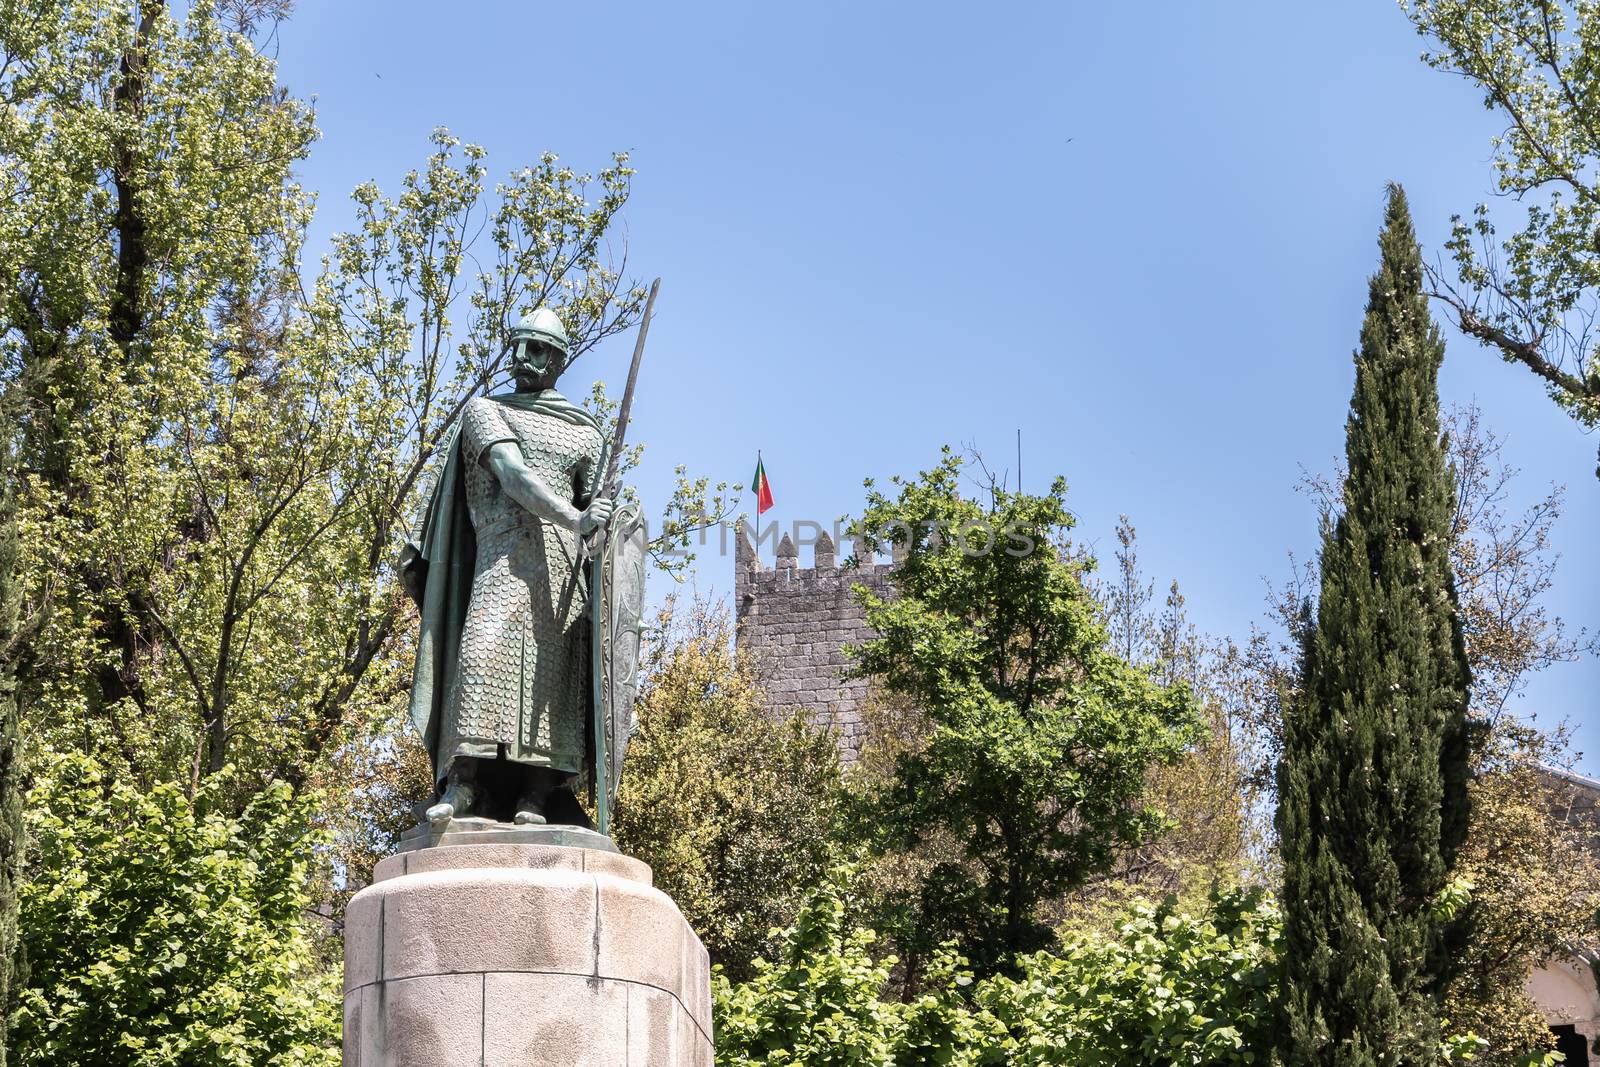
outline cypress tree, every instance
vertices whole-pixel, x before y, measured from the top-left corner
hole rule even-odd
[[[1422,291],[1422,264],[1404,193],[1390,185],[1378,272],[1371,278],[1347,431],[1347,467],[1341,513],[1323,527],[1320,601],[1304,642],[1302,687],[1285,716],[1278,817],[1284,884],[1283,1059],[1295,1065],[1412,1065],[1436,1062],[1440,1037],[1434,998],[1447,961],[1442,926],[1434,907],[1465,834],[1468,811],[1467,699],[1470,679],[1449,556],[1454,487],[1439,426],[1436,380],[1445,348]]]

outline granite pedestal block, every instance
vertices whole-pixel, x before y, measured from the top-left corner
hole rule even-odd
[[[349,902],[345,922],[344,1067],[513,1067],[519,1065],[578,1067],[713,1067],[708,956],[672,900],[652,886],[649,866],[615,852],[569,844],[497,843],[475,834],[473,843],[415,847],[379,862],[373,883]]]

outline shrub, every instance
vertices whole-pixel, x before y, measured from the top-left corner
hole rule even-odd
[[[1011,1065],[1018,1067],[1142,1067],[1147,1064],[1224,1065],[1264,1064],[1271,1044],[1280,924],[1275,904],[1259,890],[1214,895],[1202,912],[1181,911],[1174,902],[1134,904],[1110,936],[1086,929],[1062,932],[1060,953],[1038,953],[1018,960],[1018,977],[999,975],[976,982],[962,959],[947,949],[935,957],[919,995],[904,1003],[885,998],[894,957],[874,958],[875,932],[853,923],[849,875],[841,870],[819,887],[783,936],[774,962],[757,961],[751,981],[736,985],[720,972],[714,978],[719,1066],[786,1065],[888,1067]]]
[[[336,977],[316,973],[305,919],[311,841],[285,785],[260,791],[237,818],[224,814],[219,803],[227,775],[213,776],[191,798],[171,783],[144,792],[105,777],[93,763],[78,756],[61,762],[44,774],[28,805],[33,875],[21,894],[21,942],[31,969],[12,1031],[12,1062],[23,1065],[165,1067],[337,1067],[340,1006]]]

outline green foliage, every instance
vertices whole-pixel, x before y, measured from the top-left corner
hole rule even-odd
[[[813,1067],[836,1065],[894,1065],[903,1030],[902,1006],[882,1000],[892,961],[875,960],[870,952],[877,935],[848,921],[848,872],[838,871],[821,884],[783,934],[775,963],[757,960],[751,980],[735,987],[720,969],[712,976],[719,1063],[725,1067],[750,1067],[757,1064],[803,1064]]]
[[[1421,291],[1421,262],[1403,191],[1391,186],[1381,244],[1382,264],[1371,280],[1348,428],[1343,510],[1324,533],[1316,624],[1306,643],[1302,694],[1287,713],[1279,781],[1278,838],[1284,871],[1284,1057],[1295,1064],[1422,1064],[1438,1057],[1437,1002],[1450,953],[1435,909],[1467,830],[1469,757],[1466,715],[1470,679],[1450,562],[1455,495],[1440,436],[1436,382],[1444,348]]]
[[[52,747],[88,751],[141,783],[200,778],[233,763],[241,793],[276,777],[303,786],[327,750],[383,718],[395,687],[405,683],[409,603],[397,588],[392,562],[453,419],[470,397],[501,384],[507,325],[540,303],[555,307],[574,340],[574,359],[637,321],[643,292],[608,261],[606,236],[628,198],[632,171],[623,155],[589,175],[548,154],[492,184],[482,149],[435,130],[426,164],[404,177],[395,196],[368,182],[357,189],[354,231],[336,236],[319,272],[303,255],[315,199],[292,174],[317,137],[310,108],[281,90],[272,58],[230,27],[242,5],[140,3],[0,1],[0,375],[25,393],[19,455],[29,474],[19,497],[20,562],[30,608],[49,608],[39,643],[55,652],[31,671],[28,707]],[[687,540],[694,516],[719,516],[728,503],[709,482],[684,476],[669,507],[662,553]]]
[[[17,538],[16,533],[16,397],[19,390],[7,390],[0,398],[0,1067],[6,1067],[6,1035],[19,982],[26,978],[27,963],[16,952],[16,913],[27,835],[22,818],[22,793],[26,792],[21,730],[22,698],[16,678],[19,651],[31,629],[22,618],[22,592],[16,569]]]
[[[316,136],[308,107],[279,91],[274,62],[228,28],[212,3],[193,4],[176,17],[159,2],[43,4],[13,0],[4,4],[6,118],[0,125],[0,352],[26,397],[19,449],[29,475],[18,504],[22,567],[30,605],[49,609],[37,643],[53,651],[30,670],[29,711],[45,744],[90,751],[141,783],[199,776],[234,761],[242,789],[278,774],[299,778],[387,634],[372,540],[391,519],[376,512],[369,431],[389,413],[362,408],[365,393],[351,357],[319,339],[299,296],[301,247],[312,205],[290,173]]]
[[[318,847],[313,878],[320,884],[317,905],[337,920],[352,897],[371,882],[376,863],[394,853],[403,835],[418,824],[418,799],[431,797],[434,787],[430,760],[410,719],[404,686],[411,680],[409,674],[392,684],[400,696],[386,707],[363,709],[346,717],[338,742],[324,757],[302,793],[316,813],[315,823],[326,836],[326,847]],[[339,937],[320,938],[319,949],[333,967],[338,967],[341,949]]]
[[[18,728],[19,706],[16,688],[9,678],[0,683],[0,1067],[8,1062],[6,1024],[12,1009],[19,979],[26,980],[26,971],[17,955],[17,924],[20,886],[26,839],[22,815],[22,766]]]
[[[288,781],[307,806],[321,805],[339,839],[326,869],[357,877],[409,813],[419,754],[393,711],[410,678],[411,607],[395,581],[394,559],[455,416],[470,397],[501,385],[506,327],[537,304],[555,307],[574,342],[574,359],[637,322],[643,293],[610,258],[608,236],[629,196],[632,170],[622,154],[587,174],[547,153],[493,182],[482,149],[436,130],[425,163],[388,193],[372,182],[357,188],[354,230],[335,236],[320,266],[305,255],[315,199],[293,173],[318,138],[311,107],[282,88],[272,51],[246,35],[288,13],[289,0],[135,0],[0,0],[0,385],[18,399],[19,425],[4,446],[21,471],[15,527],[24,612],[39,628],[23,650],[24,735],[43,752],[92,755],[124,806],[143,788],[162,806],[179,803],[162,783],[175,783],[202,808],[237,814],[271,781]],[[656,550],[663,556],[728,505],[709,481],[681,476]],[[184,1015],[170,1010],[144,1030],[150,1049],[183,1039]],[[51,989],[92,980],[66,968],[97,964],[86,954],[49,960]],[[383,810],[347,815],[365,801]]]
[[[684,613],[670,601],[644,653],[644,689],[639,703],[640,731],[630,745],[612,832],[620,848],[652,865],[656,884],[673,897],[704,942],[714,962],[735,978],[747,976],[754,956],[774,949],[777,930],[792,921],[806,892],[823,877],[831,861],[841,782],[834,738],[799,719],[779,722],[766,713],[754,666],[746,653],[735,650],[726,609],[697,601]]]
[[[1099,606],[1083,584],[1088,562],[1057,541],[1073,523],[1059,479],[1043,497],[1012,493],[991,485],[986,506],[959,493],[962,462],[947,449],[939,465],[912,482],[896,479],[897,498],[870,489],[861,529],[871,544],[891,539],[907,551],[892,577],[897,597],[885,600],[857,591],[876,636],[857,650],[856,672],[873,677],[888,696],[922,711],[930,727],[921,743],[897,757],[892,778],[869,796],[863,824],[883,852],[912,853],[936,836],[960,843],[961,859],[933,864],[898,909],[910,917],[902,928],[915,971],[940,941],[955,939],[981,972],[989,973],[1051,940],[1037,910],[1111,865],[1120,849],[1146,841],[1164,826],[1160,814],[1140,803],[1150,767],[1175,761],[1197,733],[1194,702],[1186,685],[1160,686],[1109,648]]]
[[[1457,873],[1475,884],[1469,913],[1473,933],[1451,951],[1457,964],[1445,993],[1445,1018],[1469,1020],[1487,1044],[1474,1061],[1487,1067],[1520,1067],[1552,1045],[1543,1011],[1526,996],[1526,982],[1531,970],[1579,945],[1600,941],[1600,860],[1591,847],[1592,823],[1567,815],[1568,803],[1550,793],[1552,778],[1542,767],[1570,762],[1566,731],[1541,731],[1512,713],[1510,702],[1533,673],[1553,663],[1577,658],[1593,642],[1569,633],[1543,601],[1554,580],[1553,527],[1563,508],[1559,487],[1540,493],[1519,513],[1506,511],[1519,472],[1503,456],[1503,440],[1486,426],[1476,406],[1446,410],[1442,416],[1457,492],[1451,553],[1472,684],[1470,715],[1488,727],[1474,754],[1470,825],[1457,862]],[[1260,633],[1251,644],[1255,668],[1265,667],[1291,694],[1301,687],[1299,665],[1266,645]],[[1313,571],[1275,594],[1273,612],[1290,629],[1302,613]],[[1304,483],[1326,515],[1334,512],[1343,493],[1343,468],[1335,478],[1313,478]],[[1261,702],[1265,720],[1275,732],[1280,719],[1271,702]]]
[[[851,922],[852,899],[847,872],[836,872],[811,898],[784,937],[774,963],[760,962],[751,981],[738,986],[719,973],[714,979],[719,1066],[852,1064],[879,1067],[1010,1065],[1026,1067],[1265,1064],[1275,1021],[1277,910],[1260,892],[1216,896],[1198,914],[1181,910],[1172,902],[1134,905],[1110,935],[1086,930],[1067,931],[1060,953],[1026,956],[1017,977],[999,975],[975,982],[959,956],[943,949],[927,972],[924,990],[906,1002],[885,998],[893,958],[874,959],[875,933]]]
[[[1097,879],[1076,895],[1075,904],[1095,910],[1119,898],[1161,898],[1171,892],[1187,903],[1202,904],[1212,889],[1262,879],[1258,868],[1269,847],[1259,814],[1266,790],[1259,771],[1263,734],[1253,694],[1244,688],[1243,654],[1235,644],[1202,636],[1188,617],[1186,599],[1174,579],[1161,601],[1139,565],[1137,531],[1125,514],[1117,526],[1116,569],[1109,577],[1092,581],[1091,589],[1104,607],[1112,647],[1125,659],[1145,669],[1160,685],[1187,684],[1198,702],[1203,732],[1175,765],[1154,767],[1147,776],[1145,803],[1166,815],[1173,829],[1121,856],[1109,877]]]
[[[1502,239],[1487,204],[1477,205],[1469,219],[1455,215],[1449,247],[1457,279],[1432,279],[1463,330],[1536,374],[1556,401],[1584,426],[1600,425],[1600,354],[1588,327],[1600,303],[1600,203],[1600,97],[1594,92],[1600,48],[1600,9],[1578,0],[1399,0],[1420,34],[1431,41],[1423,59],[1435,68],[1466,76],[1482,91],[1484,105],[1503,119],[1506,130],[1493,141],[1497,190],[1525,206],[1526,220],[1520,231]]]
[[[1276,907],[1260,890],[1213,895],[1202,913],[1182,911],[1171,897],[1161,904],[1136,903],[1109,938],[1090,933],[1066,935],[1061,953],[1030,956],[1020,979],[993,979],[979,991],[978,1000],[1007,1026],[1017,1047],[1028,1051],[1018,1062],[1106,1067],[1156,1063],[1176,1065],[1265,1064],[1277,1021],[1277,956],[1281,923]]]
[[[340,1000],[336,977],[316,974],[306,922],[309,839],[284,785],[260,791],[237,818],[224,815],[222,774],[190,800],[172,784],[141,791],[109,778],[85,758],[69,757],[50,769],[30,798],[29,819],[36,852],[22,899],[22,938],[32,969],[13,1028],[13,1062],[25,1065],[248,1067],[338,1064]]]
[[[19,619],[20,593],[15,568],[18,544],[14,518],[15,471],[12,451],[0,442],[0,1067],[7,1063],[7,1026],[19,977],[16,944],[18,896],[26,838],[22,816],[23,764],[19,725],[21,696],[16,682],[17,649],[24,634]],[[9,406],[0,402],[0,432],[9,441],[11,425]]]

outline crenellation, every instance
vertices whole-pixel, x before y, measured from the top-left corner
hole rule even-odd
[[[835,570],[836,547],[831,537],[826,531],[821,531],[814,545],[814,576],[824,580]]]
[[[777,547],[776,554],[775,569],[778,574],[783,575],[789,580],[793,580],[794,572],[798,570],[798,553],[794,543],[789,534],[785,532]]]

